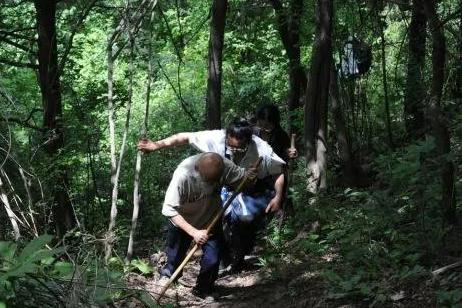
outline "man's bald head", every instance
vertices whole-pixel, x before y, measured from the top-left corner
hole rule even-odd
[[[220,180],[224,169],[224,165],[223,158],[218,154],[210,152],[202,153],[196,164],[196,169],[199,173],[204,181],[210,183],[216,182]]]

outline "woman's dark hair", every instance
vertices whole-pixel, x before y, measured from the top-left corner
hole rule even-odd
[[[255,115],[257,120],[262,120],[266,121],[275,125],[275,127],[279,127],[280,125],[280,114],[277,106],[273,104],[267,104],[260,106],[257,110]]]
[[[249,122],[246,119],[242,118],[234,118],[232,122],[230,123],[226,129],[226,136],[232,137],[237,139],[240,140],[250,141],[252,136],[252,129]]]

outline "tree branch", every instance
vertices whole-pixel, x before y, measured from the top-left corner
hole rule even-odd
[[[89,14],[91,10],[95,5],[98,0],[92,0],[83,11],[74,27],[68,41],[62,57],[58,67],[58,71],[61,75],[63,71],[72,46],[74,37],[79,28],[81,27],[84,21]]]
[[[43,112],[43,109],[39,108],[33,108],[25,120],[9,117],[0,117],[0,122],[13,123],[17,124],[26,128],[30,128],[36,130],[36,131],[45,132],[47,128],[39,127],[28,122],[32,119],[32,118],[35,113],[39,112]],[[10,98],[6,97],[6,93],[0,92],[0,95],[4,97],[9,101],[11,100]]]
[[[158,5],[158,9],[160,14],[166,25],[168,34],[171,40],[177,56],[179,59],[181,64],[183,62],[180,51],[173,37],[173,33],[168,22],[164,13],[159,3]]]
[[[23,127],[33,129],[40,132],[45,132],[48,130],[45,128],[36,126],[29,123],[25,121],[19,119],[13,118],[0,118],[0,122],[13,123],[17,124]]]
[[[22,34],[17,34],[17,32],[29,30],[33,30],[33,28],[26,28],[17,30],[10,31],[0,30],[0,35],[7,36],[11,36],[19,39],[30,40],[31,40],[31,36],[21,35]]]
[[[25,27],[27,28],[22,28],[11,30],[0,30],[0,34],[1,33],[9,35],[13,35],[18,32],[21,32],[31,30],[35,30],[35,27]]]
[[[28,53],[31,53],[32,51],[31,49],[18,43],[13,41],[9,39],[4,36],[0,36],[0,41],[2,41],[9,45],[10,45],[24,51]]]
[[[180,93],[179,94],[173,83],[167,74],[159,60],[157,60],[157,62],[160,68],[168,83],[172,89],[179,100],[180,102],[180,104],[183,110],[194,123],[197,123],[197,120],[189,109],[187,105],[189,105],[183,98]]]
[[[38,65],[30,63],[19,62],[0,58],[0,63],[6,64],[12,66],[20,68],[30,68],[36,70],[39,68]]]
[[[159,1],[155,0],[147,1],[149,0],[145,0],[137,7],[137,11],[134,12],[131,17],[127,18],[123,16],[120,21],[118,25],[111,36],[108,42],[108,45],[112,46],[122,33],[125,29],[127,25],[133,25],[133,29],[128,29],[128,31],[132,31],[131,35],[135,36],[140,28],[142,21],[144,17],[149,11],[149,4],[152,11]],[[122,50],[126,45],[128,41],[124,41],[116,48],[112,55],[114,61],[118,57]],[[132,23],[131,20],[136,20]]]

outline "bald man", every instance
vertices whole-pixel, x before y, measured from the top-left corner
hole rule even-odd
[[[167,263],[161,272],[162,276],[170,277],[181,263],[185,256],[192,240],[202,246],[203,254],[200,263],[201,267],[193,293],[201,298],[212,292],[214,283],[217,278],[220,259],[221,248],[223,241],[222,228],[221,224],[217,224],[209,236],[206,231],[206,227],[221,208],[220,188],[225,185],[235,186],[244,178],[246,173],[244,169],[237,166],[229,160],[215,153],[206,152],[187,158],[177,167],[167,190],[161,214],[169,218],[169,222],[166,253],[167,257]]]

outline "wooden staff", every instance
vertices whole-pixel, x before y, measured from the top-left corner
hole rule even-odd
[[[291,134],[291,143],[290,150],[296,150],[295,143],[296,134]]]
[[[282,215],[280,216],[279,223],[279,228],[281,228],[284,222],[287,215],[288,207],[288,203],[289,201],[288,196],[289,192],[289,188],[292,183],[292,169],[293,165],[292,160],[290,157],[287,163],[288,164],[287,171],[286,173],[287,177],[285,184],[285,199],[283,204]],[[291,144],[289,150],[296,150],[295,144],[296,134],[291,134]],[[291,206],[293,210],[293,205],[291,205]]]
[[[246,176],[240,183],[237,188],[231,196],[225,203],[224,205],[213,219],[209,225],[206,230],[208,235],[210,232],[219,220],[228,207],[230,206],[232,202],[241,191],[247,183],[248,177]],[[187,255],[183,261],[178,267],[164,286],[160,292],[156,300],[158,303],[166,291],[179,274],[198,248],[199,248],[199,244],[198,246],[197,242]],[[253,166],[257,169],[262,160],[260,156]]]

